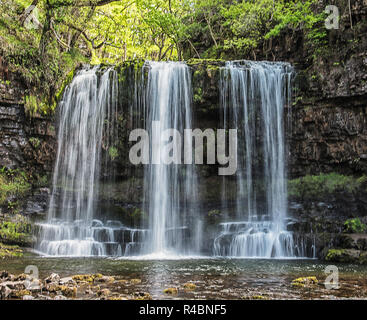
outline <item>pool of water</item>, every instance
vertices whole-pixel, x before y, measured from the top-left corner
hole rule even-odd
[[[130,294],[137,292],[147,292],[155,299],[241,299],[261,296],[267,299],[306,299],[367,298],[367,268],[359,265],[337,264],[340,285],[340,289],[326,289],[323,283],[328,274],[325,273],[326,264],[317,260],[274,260],[252,259],[220,259],[210,258],[150,260],[103,258],[54,258],[37,256],[33,254],[28,254],[21,258],[6,260],[0,260],[0,270],[4,269],[14,273],[22,273],[29,264],[38,267],[40,279],[54,272],[64,276],[83,274],[100,273],[113,276],[117,279],[127,280],[136,279],[142,280],[138,284],[126,287],[118,287],[112,288],[123,293]],[[319,279],[319,284],[310,288],[296,288],[291,285],[291,281],[296,277],[315,276]],[[163,293],[163,289],[172,287],[181,288],[188,282],[196,283],[197,288],[193,292],[179,291],[177,295],[169,297]]]

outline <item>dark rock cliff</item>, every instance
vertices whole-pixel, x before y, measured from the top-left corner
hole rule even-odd
[[[18,83],[14,75],[9,74],[10,79],[2,81],[0,85],[0,167],[5,167],[13,169],[21,169],[31,173],[49,173],[52,171],[56,150],[55,130],[54,119],[50,117],[35,116],[31,117],[26,115],[24,107],[24,91],[20,83]]]

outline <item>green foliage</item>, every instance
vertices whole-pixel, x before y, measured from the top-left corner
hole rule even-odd
[[[0,169],[0,205],[4,205],[7,204],[9,210],[12,210],[16,208],[16,203],[11,201],[7,202],[8,198],[15,195],[18,197],[23,195],[30,191],[31,187],[29,180],[27,176],[23,171],[16,169],[17,170],[9,169],[4,167]]]
[[[225,19],[224,25],[230,28],[233,37],[224,40],[224,49],[234,49],[236,52],[243,51],[247,52],[251,49],[256,48],[266,33],[271,27],[273,17],[279,14],[278,11],[280,10],[279,3],[281,2],[276,2],[277,6],[274,6],[274,1],[270,0],[262,0],[260,1],[246,1],[237,3],[226,8],[222,8],[221,13]]]
[[[363,233],[367,231],[367,226],[361,222],[359,218],[352,218],[354,219],[349,219],[345,221],[344,226],[344,232],[347,233]]]
[[[193,24],[187,30],[191,42],[189,48],[198,47],[202,57],[233,57],[238,58],[252,55],[256,58],[254,49],[261,47],[285,30],[292,33],[303,31],[314,51],[325,45],[326,35],[324,24],[325,13],[316,11],[317,0],[295,0],[291,1],[281,0],[263,0],[231,1],[209,0],[195,0],[193,12],[185,18]],[[206,51],[202,52],[203,43],[205,44]],[[210,47],[206,44],[210,42]]]
[[[110,147],[108,150],[109,155],[111,159],[111,160],[115,160],[118,156],[118,154],[119,156],[118,151],[116,147]]]
[[[25,245],[29,244],[31,231],[31,225],[27,219],[22,216],[18,215],[11,221],[0,221],[0,242],[7,244],[12,244]]]
[[[54,103],[49,104],[49,101],[43,96],[38,96],[32,93],[33,94],[26,95],[24,98],[24,102],[25,110],[28,114],[33,115],[37,114],[38,113],[44,115],[46,115],[54,111],[56,104]]]
[[[302,198],[317,198],[332,194],[334,192],[338,191],[355,192],[364,185],[367,176],[363,176],[357,179],[357,178],[350,176],[345,176],[340,174],[334,173],[329,174],[309,175],[295,179],[289,181],[288,185],[288,189],[289,195]]]
[[[53,112],[72,71],[80,63],[88,62],[92,64],[111,63],[115,64],[128,59],[142,58],[156,60],[174,60],[181,57],[182,41],[185,41],[187,27],[182,21],[183,16],[190,10],[191,0],[154,0],[90,1],[48,1],[42,0],[36,1],[36,7],[27,17],[26,10],[33,1],[19,0],[3,0],[0,9],[0,55],[9,66],[9,70],[20,75],[24,82],[28,91],[25,99],[26,109],[30,114],[48,114]],[[29,23],[28,17],[32,17],[33,22]]]
[[[343,249],[329,249],[326,255],[325,260],[328,261],[339,261],[343,256],[345,252],[345,250]]]
[[[0,244],[0,258],[6,258],[19,257],[23,256],[23,251],[16,245],[5,245],[1,243]]]
[[[4,59],[8,65],[10,71],[19,75],[23,81],[26,87],[28,92],[25,98],[26,111],[31,114],[40,113],[47,114],[52,112],[55,106],[55,93],[61,84],[62,80],[69,71],[74,69],[77,63],[81,61],[86,61],[78,48],[66,48],[60,43],[63,43],[59,36],[60,29],[63,28],[61,25],[63,14],[60,10],[54,10],[51,14],[51,9],[47,8],[47,1],[39,1],[36,9],[39,25],[35,24],[30,29],[27,24],[22,24],[21,19],[26,9],[33,1],[3,0],[0,9],[0,54]]]
[[[20,75],[28,89],[25,98],[26,111],[32,114],[49,114],[53,112],[66,86],[71,80],[74,68],[81,63],[103,64],[118,64],[122,61],[134,59],[167,60],[180,60],[184,58],[233,58],[238,59],[251,56],[256,57],[256,49],[262,48],[267,52],[272,50],[272,40],[285,30],[292,33],[303,32],[314,57],[323,52],[326,45],[326,31],[323,24],[324,13],[317,11],[316,0],[251,0],[241,1],[219,0],[153,0],[87,1],[83,0],[51,1],[42,0],[36,1],[36,8],[30,14],[36,18],[29,29],[29,23],[24,23],[25,9],[34,1],[28,0],[3,0],[0,9],[0,55],[9,66],[9,70]]]
[[[39,138],[35,137],[31,137],[29,140],[29,141],[36,150],[39,146],[40,146],[41,142]]]

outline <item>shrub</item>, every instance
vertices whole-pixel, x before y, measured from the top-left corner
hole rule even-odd
[[[27,175],[23,171],[10,169],[4,167],[0,169],[0,205],[6,205],[7,199],[11,196],[21,196],[27,193],[31,188]],[[9,205],[12,206],[12,204]]]
[[[329,173],[331,174],[309,175],[288,181],[288,187],[289,195],[302,198],[314,198],[323,197],[331,194],[338,191],[343,191],[352,193],[357,191],[364,185],[366,180],[366,176],[364,176],[357,178],[351,176],[347,176],[335,173]]]
[[[345,221],[344,226],[344,232],[347,233],[363,233],[367,230],[367,226],[361,222],[359,218],[352,218],[354,219],[349,219]]]

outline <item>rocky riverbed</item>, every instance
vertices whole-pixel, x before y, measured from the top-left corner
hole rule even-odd
[[[328,274],[324,272],[327,265],[315,260],[293,260],[283,261],[228,259],[194,259],[153,261],[110,259],[89,259],[77,258],[56,258],[24,257],[0,262],[0,270],[7,266],[9,271],[0,271],[0,299],[47,300],[75,299],[102,300],[141,300],[174,299],[259,299],[267,300],[278,299],[367,299],[367,271],[363,266],[348,264],[337,264],[338,272],[338,288],[327,288],[325,284]]]

